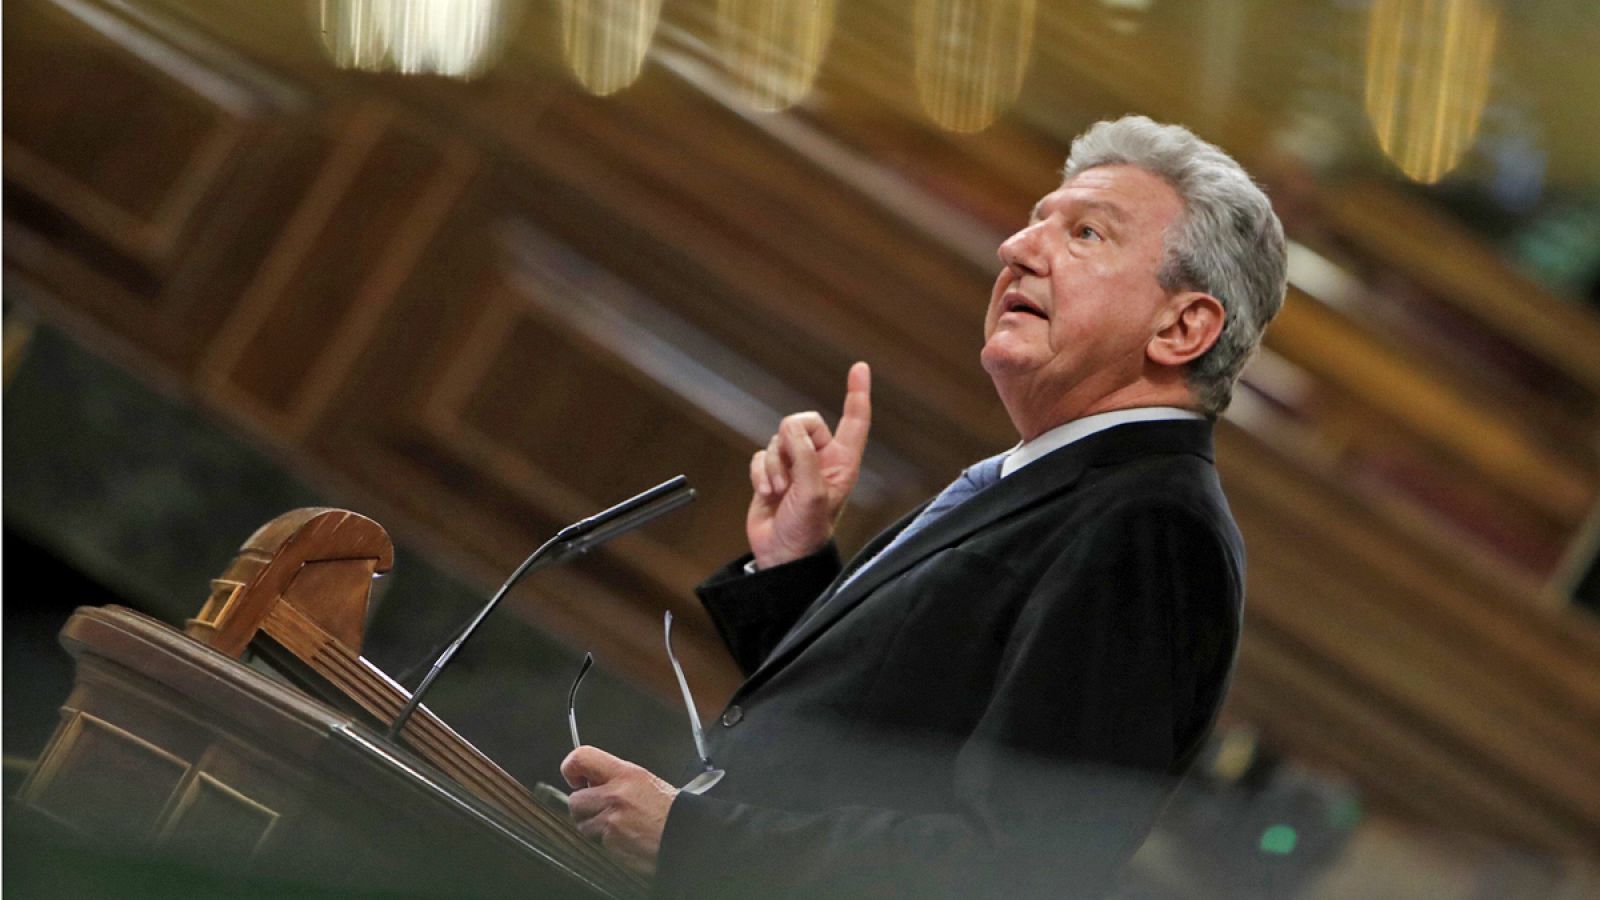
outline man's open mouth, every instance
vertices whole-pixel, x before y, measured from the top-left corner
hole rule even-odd
[[[1047,320],[1045,313],[1024,296],[1018,293],[1010,293],[1004,298],[1002,314],[1012,312],[1022,313],[1031,315]]]

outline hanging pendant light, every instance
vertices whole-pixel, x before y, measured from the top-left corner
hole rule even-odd
[[[631,85],[639,76],[659,21],[661,0],[560,0],[563,49],[567,65],[581,85],[592,93],[602,96],[610,95]]]
[[[917,0],[914,16],[915,78],[924,110],[940,126],[957,132],[976,132],[988,126],[1018,97],[1027,69],[1035,27],[1036,0]]]
[[[1487,98],[1498,30],[1498,11],[1484,0],[1374,0],[1368,23],[1366,50],[1365,108],[1380,147],[1408,178],[1424,183],[1435,183],[1456,167],[1474,141]]]
[[[491,64],[498,48],[497,39],[506,26],[503,0],[321,0],[318,6],[320,31],[324,48],[337,67],[379,72],[396,71],[407,74],[435,74],[465,79],[479,75]]]
[[[835,15],[835,0],[718,0],[718,31],[723,64],[733,78],[743,100],[761,111],[778,111],[794,105],[811,90],[831,38]]]

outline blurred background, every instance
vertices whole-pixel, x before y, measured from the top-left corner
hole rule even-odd
[[[1184,124],[1234,154],[1269,190],[1290,237],[1290,296],[1218,432],[1219,465],[1251,556],[1247,624],[1234,686],[1212,745],[1130,872],[1126,897],[1590,897],[1600,886],[1600,65],[1600,9],[1584,0],[671,0],[11,0],[4,5],[4,744],[8,798],[52,732],[73,668],[53,637],[74,606],[122,603],[181,626],[254,528],[298,505],[342,506],[378,519],[400,545],[394,573],[379,582],[363,653],[406,684],[525,554],[561,526],[682,472],[700,493],[692,507],[520,588],[441,680],[429,706],[523,781],[553,780],[566,746],[565,691],[586,649],[599,661],[581,700],[585,739],[666,772],[694,757],[659,633],[663,609],[682,617],[675,640],[704,713],[715,716],[738,678],[690,588],[742,547],[748,458],[784,413],[813,407],[835,418],[851,360],[874,364],[875,423],[863,476],[840,530],[847,551],[1014,435],[976,359],[997,245],[1054,186],[1070,139],[1098,119],[1134,112]]]

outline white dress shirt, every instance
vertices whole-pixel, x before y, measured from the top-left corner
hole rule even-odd
[[[1001,477],[1005,477],[1057,449],[1109,428],[1127,423],[1190,419],[1197,420],[1205,418],[1201,413],[1175,407],[1144,407],[1114,410],[1082,417],[1052,428],[1030,441],[1021,443],[1011,451],[1002,464]]]

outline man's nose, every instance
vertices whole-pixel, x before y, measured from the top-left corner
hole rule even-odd
[[[1043,276],[1049,270],[1039,244],[1039,223],[1034,223],[1017,232],[1001,243],[998,249],[998,255],[1001,261],[1019,275]]]

